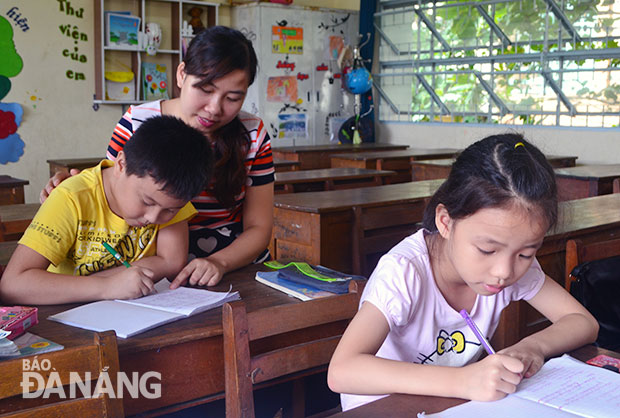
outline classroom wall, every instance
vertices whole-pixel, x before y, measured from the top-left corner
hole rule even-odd
[[[94,80],[94,0],[51,0],[39,1],[3,0],[0,4],[0,16],[8,21],[13,32],[11,37],[16,51],[23,61],[23,68],[17,75],[9,77],[11,84],[8,94],[0,99],[0,103],[17,103],[23,108],[23,119],[16,132],[24,143],[23,154],[18,161],[0,165],[0,173],[31,181],[25,188],[26,202],[36,202],[40,191],[49,178],[48,159],[104,156],[111,132],[124,111],[122,105],[100,105],[97,111],[93,108]],[[340,8],[359,10],[359,0],[295,0],[293,4],[306,6]],[[220,3],[219,23],[225,25],[230,24],[230,2],[226,0],[211,0],[212,3]],[[76,41],[60,28],[75,30],[87,37],[86,41]],[[67,77],[67,71],[83,75],[83,79],[75,80]],[[69,5],[74,11],[73,15],[67,11]],[[139,0],[126,1],[133,4]]]

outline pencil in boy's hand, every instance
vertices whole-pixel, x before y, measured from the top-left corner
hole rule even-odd
[[[106,242],[102,242],[103,245],[109,253],[113,255],[118,261],[122,262],[125,267],[129,268],[132,266],[127,261],[123,259],[119,253],[111,246]]]
[[[467,324],[471,329],[486,351],[490,355],[495,354],[495,351],[490,345],[477,326],[470,317],[465,309],[462,309],[460,312],[461,315],[465,320]]]

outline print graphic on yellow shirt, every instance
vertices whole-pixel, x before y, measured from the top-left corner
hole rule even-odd
[[[184,206],[171,221],[162,225],[150,225],[140,228],[130,226],[110,210],[105,197],[101,175],[101,170],[112,166],[113,162],[105,160],[98,165],[66,180],[53,191],[40,209],[22,238],[19,242],[38,252],[52,263],[47,271],[72,275],[87,275],[121,264],[105,250],[102,242],[107,242],[118,251],[125,260],[131,262],[156,254],[156,240],[158,231],[165,227],[193,217],[196,212],[190,202]]]

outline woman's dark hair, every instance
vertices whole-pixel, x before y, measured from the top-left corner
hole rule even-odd
[[[554,172],[544,155],[539,149],[525,140],[521,134],[510,133],[487,137],[467,147],[458,157],[453,165],[448,178],[434,194],[425,210],[423,222],[423,226],[430,231],[437,231],[435,216],[437,204],[443,204],[451,218],[457,220],[465,218],[484,208],[504,207],[520,199],[538,210],[545,217],[550,230],[556,223],[558,211],[557,191]]]
[[[236,70],[246,71],[248,75],[248,85],[252,84],[255,78],[257,70],[257,57],[251,42],[238,30],[222,26],[216,26],[203,29],[191,42],[183,59],[185,73],[194,76],[199,80],[194,85],[200,87],[208,84]],[[237,115],[231,122],[214,133],[209,139],[215,144],[214,148],[216,156],[214,191],[216,197],[221,204],[228,208],[232,207],[235,202],[235,196],[241,193],[242,188],[246,181],[247,175],[244,163],[250,142],[249,134]]]

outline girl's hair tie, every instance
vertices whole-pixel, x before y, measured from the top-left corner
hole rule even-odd
[[[520,146],[521,146],[525,148],[524,144],[522,143],[524,142],[519,142],[515,144],[514,149],[515,149]]]

